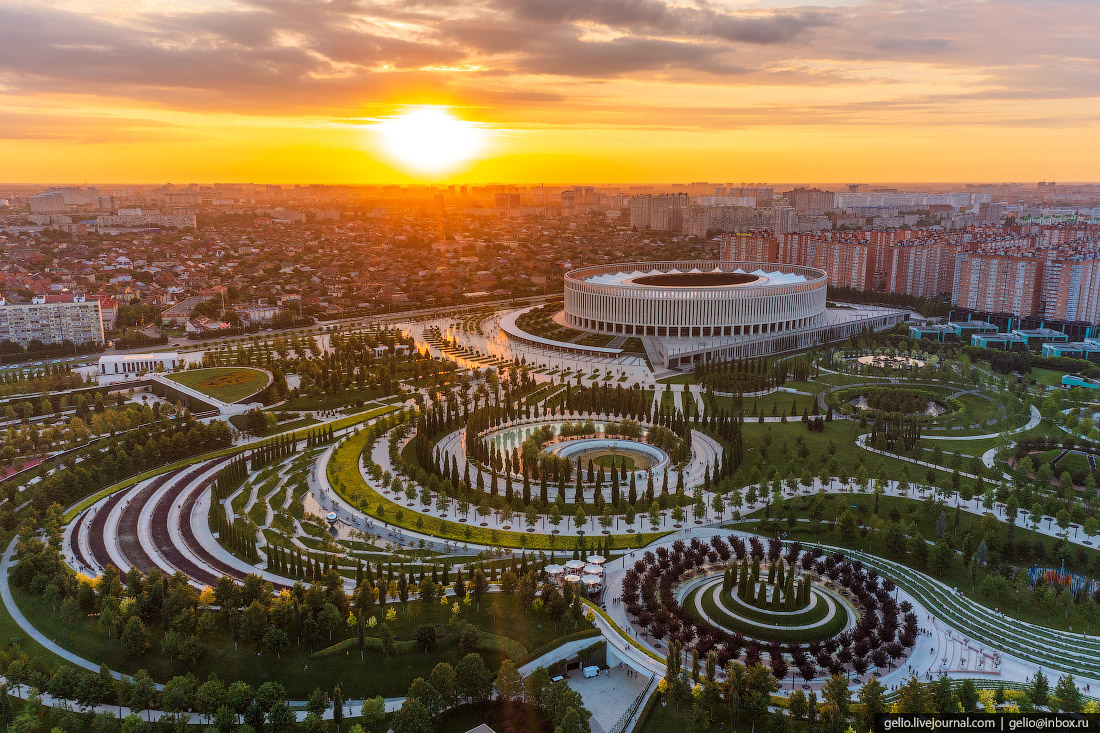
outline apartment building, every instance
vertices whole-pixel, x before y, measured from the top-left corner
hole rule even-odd
[[[12,304],[0,299],[0,341],[11,341],[25,348],[33,341],[49,344],[57,344],[68,341],[76,344],[103,343],[104,339],[100,302],[94,299],[89,300],[81,296],[35,296],[30,304]]]

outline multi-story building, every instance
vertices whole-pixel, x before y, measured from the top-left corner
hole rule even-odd
[[[797,188],[785,193],[789,205],[793,207],[796,212],[803,213],[821,213],[835,209],[835,193],[815,188],[810,189],[802,188]]]
[[[68,341],[74,344],[103,343],[104,339],[100,301],[88,300],[81,296],[35,296],[30,304],[10,304],[0,298],[0,341],[11,341],[25,348],[33,341],[45,344],[57,344]]]
[[[791,233],[795,230],[795,211],[793,207],[789,206],[777,206],[775,209],[775,217],[774,232],[779,236]]]
[[[996,226],[1000,224],[1003,213],[1003,204],[1000,202],[984,202],[979,205],[978,217],[980,225],[991,225]]]
[[[811,266],[823,269],[829,274],[829,286],[868,290],[872,288],[874,274],[873,259],[873,251],[870,245],[864,242],[840,241],[842,242],[816,241]]]
[[[832,286],[869,290],[873,286],[874,272],[874,258],[873,247],[858,237],[836,238],[833,233],[793,233],[779,236],[776,260],[781,263],[821,268],[829,274],[828,284]]]
[[[705,238],[708,230],[708,216],[707,207],[698,205],[691,205],[683,212],[682,232],[685,236],[701,238]]]
[[[648,194],[635,196],[630,199],[630,224],[633,229],[649,229],[650,213],[652,206],[653,197]]]
[[[972,310],[990,313],[1010,313],[1020,316],[1038,315],[1042,282],[1044,260],[1036,256],[1003,254],[986,252],[969,251],[957,253],[952,294],[952,304]]]
[[[1045,317],[1061,320],[1100,323],[1100,258],[1073,259],[1051,259],[1045,265],[1041,301],[1041,312]]]
[[[658,231],[676,231],[681,229],[685,212],[690,202],[689,194],[684,193],[676,194],[662,194],[655,197],[652,201],[650,216],[649,228]]]
[[[934,298],[952,291],[957,255],[962,245],[937,239],[929,242],[921,241],[900,244],[890,249],[891,260],[885,285],[886,292],[900,293],[927,298]]]
[[[30,196],[29,201],[31,213],[44,214],[51,214],[62,213],[68,210],[63,193],[59,191],[52,191]]]
[[[778,240],[768,231],[755,231],[727,235],[723,238],[721,248],[721,261],[732,261],[778,262]]]

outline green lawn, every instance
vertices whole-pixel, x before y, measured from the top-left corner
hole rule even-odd
[[[799,498],[789,501],[796,519],[808,519],[812,502],[822,502],[822,522],[797,521],[793,526],[786,521],[754,521],[733,523],[737,529],[773,537],[777,529],[785,533],[785,539],[817,542],[828,545],[860,549],[905,565],[916,566],[910,555],[895,557],[888,552],[877,528],[881,528],[893,517],[898,517],[902,523],[914,522],[924,539],[937,540],[936,525],[941,509],[931,503],[892,496],[880,496],[878,513],[874,513],[874,497],[868,493]],[[1023,595],[999,598],[983,589],[981,582],[989,572],[981,569],[974,585],[962,565],[962,559],[958,557],[949,572],[938,575],[925,565],[916,568],[936,577],[972,599],[991,608],[1000,607],[1007,614],[1035,624],[1062,629],[1073,626],[1084,629],[1086,622],[1080,606],[1072,606],[1067,619],[1061,611],[1053,614],[1024,599]],[[1028,544],[1027,556],[1007,558],[1008,562],[1025,569],[1034,564],[1047,567],[1058,566],[1055,549],[1057,539],[1018,526],[1014,532],[1014,543],[1018,549],[1025,540]],[[959,530],[954,529],[955,511],[951,509],[944,511],[947,521],[946,536],[961,538],[968,530],[980,539],[990,527],[998,538],[1002,537],[1007,525],[994,519],[981,517],[968,512],[959,512]],[[1093,577],[1100,566],[1100,551],[1088,548],[1075,548],[1066,559],[1066,569]],[[866,534],[860,531],[853,542],[845,542],[834,524],[838,516],[849,507],[868,529]],[[763,520],[764,509],[751,516]]]
[[[757,415],[762,414],[766,416],[790,414],[792,403],[799,419],[804,409],[812,413],[816,399],[814,396],[777,392],[769,395],[744,399],[742,408],[746,415],[746,421],[754,414],[754,407]],[[725,398],[732,403],[733,398]]]
[[[291,699],[304,699],[317,687],[330,691],[337,682],[342,685],[347,696],[380,695],[390,697],[403,695],[414,678],[427,677],[434,665],[442,660],[456,665],[463,655],[457,643],[427,654],[415,650],[387,659],[383,653],[368,651],[364,662],[356,648],[322,657],[310,658],[310,651],[322,649],[352,635],[344,628],[336,633],[331,642],[326,638],[315,643],[314,648],[294,645],[276,661],[251,642],[240,641],[236,651],[230,632],[220,618],[218,627],[205,641],[205,654],[196,664],[188,665],[162,657],[158,650],[161,633],[155,628],[150,631],[151,647],[140,658],[128,658],[117,639],[109,638],[105,629],[92,618],[66,623],[49,603],[18,588],[12,590],[22,611],[42,632],[76,654],[131,674],[144,667],[157,682],[164,682],[176,675],[191,672],[203,680],[215,671],[222,680],[243,680],[255,687],[265,681],[276,680],[285,686]],[[546,615],[523,610],[515,596],[493,594],[483,598],[480,611],[467,606],[460,615],[481,630],[519,642],[528,652],[590,625],[582,619],[577,626],[568,617],[556,626]],[[398,619],[391,624],[398,641],[415,639],[417,627],[427,624],[436,625],[441,636],[446,633],[450,612],[437,603],[428,607],[411,600],[404,611],[398,603]],[[497,651],[481,651],[490,670],[495,672],[505,655]]]
[[[350,389],[338,394],[327,394],[316,397],[308,395],[300,395],[289,400],[281,407],[289,411],[318,410],[326,410],[342,408],[378,398],[386,394],[378,387],[360,389]]]
[[[750,638],[766,641],[799,642],[807,642],[816,639],[821,640],[842,632],[847,621],[847,616],[842,608],[838,608],[837,612],[829,622],[817,628],[809,629],[789,629],[782,626],[775,626],[755,623],[744,618],[728,614],[718,607],[714,601],[712,588],[702,589],[701,606],[708,616],[726,629],[739,632]],[[799,616],[798,620],[790,619],[790,625],[798,625],[814,623],[823,619],[827,613],[828,606],[820,600],[811,613]],[[696,587],[684,598],[683,605],[691,615],[706,623],[698,610],[696,599],[701,591]],[[727,608],[736,613],[740,612],[741,608],[727,598],[725,602]]]
[[[465,733],[485,723],[495,731],[512,730],[522,730],[528,733],[550,733],[551,727],[549,722],[538,708],[520,703],[506,704],[495,700],[482,704],[465,704],[451,709],[440,715],[434,723],[434,730],[438,733]]]
[[[1061,378],[1068,372],[1046,368],[1033,367],[1030,372],[1030,377],[1040,383],[1049,386],[1061,386]]]
[[[426,516],[376,492],[363,478],[359,468],[359,462],[371,431],[363,431],[344,440],[336,449],[329,462],[328,473],[330,481],[342,498],[362,511],[377,517],[379,508],[385,510],[384,521],[399,526],[453,541],[555,551],[575,549],[579,541],[577,535],[571,533],[569,521],[564,522],[562,535],[500,530],[471,525],[481,522],[478,516],[471,508],[469,524]],[[645,546],[667,532],[640,532],[635,534],[611,534],[610,538],[613,548],[631,548]]]
[[[721,706],[715,708],[707,726],[693,729],[691,725],[692,702],[690,700],[676,703],[671,700],[671,696],[655,693],[654,701],[646,717],[636,729],[637,733],[667,733],[671,731],[681,731],[694,730],[698,733],[749,733],[759,727],[765,729],[764,720],[752,722],[747,714],[741,713],[739,725],[735,727],[731,726],[728,710]],[[793,730],[800,730],[801,723],[797,723]]]
[[[973,423],[984,425],[989,420],[999,418],[1002,414],[998,404],[995,400],[988,399],[982,396],[971,394],[964,394],[957,398],[969,412]]]
[[[227,403],[234,403],[259,392],[269,384],[269,375],[261,370],[244,367],[215,367],[168,374],[167,378]]]
[[[739,471],[743,484],[754,483],[753,476],[759,480],[768,475],[774,466],[781,479],[790,474],[801,476],[806,469],[819,476],[823,464],[830,467],[829,475],[836,476],[841,468],[853,477],[862,465],[872,478],[882,466],[890,478],[900,478],[907,471],[915,479],[919,476],[922,480],[928,468],[893,458],[872,453],[856,446],[854,442],[857,435],[867,432],[868,428],[860,428],[857,422],[848,420],[825,422],[823,432],[810,432],[798,416],[785,423],[758,423],[747,417],[743,427],[744,459]],[[949,475],[941,472],[940,477],[945,481]],[[798,447],[800,438],[804,447]]]
[[[689,385],[696,384],[696,380],[694,374],[683,374],[671,377],[668,377],[658,380],[659,383],[664,384],[684,384]]]

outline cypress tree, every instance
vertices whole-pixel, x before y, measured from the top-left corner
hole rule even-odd
[[[768,601],[767,598],[767,583],[759,583],[757,587],[757,592],[755,600],[755,605],[759,608],[767,608]]]

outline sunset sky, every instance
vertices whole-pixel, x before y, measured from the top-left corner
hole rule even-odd
[[[302,0],[0,0],[0,182],[480,182],[827,181],[1100,180],[1100,4],[1094,0],[953,0],[897,2],[835,0],[805,5],[776,0],[337,0],[325,3]],[[403,151],[434,161],[459,148],[449,166],[410,164]],[[429,104],[427,135],[404,120]],[[454,120],[437,137],[431,115]]]

